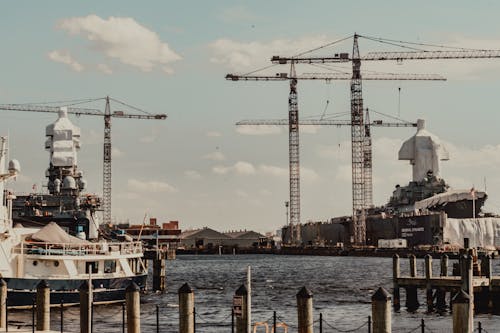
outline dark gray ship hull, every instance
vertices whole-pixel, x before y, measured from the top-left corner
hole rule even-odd
[[[124,278],[92,279],[93,293],[93,297],[94,303],[102,304],[105,303],[124,302],[125,298],[125,290],[133,280],[142,290],[146,285],[147,274],[143,274],[132,277]],[[36,297],[36,286],[42,281],[39,279],[30,279],[4,278],[8,287],[8,294],[7,303],[8,307],[21,308],[31,307]],[[50,295],[50,300],[51,306],[57,306],[62,303],[67,305],[74,304],[79,304],[79,289],[83,282],[89,282],[85,279],[65,280],[52,279],[47,281],[51,290]]]

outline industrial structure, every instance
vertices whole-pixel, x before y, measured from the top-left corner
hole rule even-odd
[[[354,35],[291,57],[273,56],[271,60],[276,64],[290,64],[292,68],[290,78],[282,78],[282,73],[275,76],[264,76],[260,77],[253,75],[227,75],[225,79],[236,80],[279,80],[290,79],[291,90],[289,100],[290,140],[290,149],[294,154],[290,156],[290,224],[300,222],[300,202],[298,187],[298,117],[296,102],[296,89],[295,64],[307,64],[318,65],[332,63],[352,63],[352,75],[348,75],[351,82],[351,125],[352,185],[352,205],[354,225],[354,243],[363,246],[366,242],[366,209],[372,206],[371,155],[371,142],[370,135],[363,112],[362,79],[369,79],[369,75],[361,74],[361,61],[382,61],[393,60],[400,63],[404,60],[457,59],[500,58],[500,50],[478,50],[447,47],[448,50],[430,51],[418,47],[435,47],[446,48],[442,46],[419,43],[410,43],[379,38],[375,38],[354,34]],[[358,43],[359,37],[382,43],[403,47],[413,51],[397,52],[370,52],[363,56],[360,55]],[[353,37],[353,47],[351,56],[347,53],[336,53],[332,56],[304,57],[304,54],[319,50],[345,40]],[[315,79],[319,77],[328,80],[328,74],[309,75]],[[392,74],[394,78],[377,78],[380,79],[397,79],[398,74]],[[410,44],[413,46],[406,46],[402,44]]]
[[[162,120],[168,117],[164,114],[150,114],[138,108],[131,106],[108,96],[103,98],[72,101],[66,101],[55,103],[46,103],[49,104],[64,104],[56,106],[29,104],[0,104],[0,110],[7,110],[37,112],[59,113],[62,106],[66,106],[66,113],[79,116],[84,115],[104,117],[104,134],[103,157],[103,202],[102,206],[103,210],[103,221],[106,225],[111,223],[111,183],[112,171],[111,164],[112,154],[111,131],[111,118],[146,119]],[[105,100],[105,110],[103,113],[100,109],[72,107],[71,105],[94,102],[100,100]],[[141,112],[141,114],[126,113],[118,110],[111,113],[110,100],[128,108]]]

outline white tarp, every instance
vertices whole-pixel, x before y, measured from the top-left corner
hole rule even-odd
[[[413,181],[421,181],[426,178],[429,171],[432,171],[433,175],[439,178],[440,177],[439,160],[449,160],[449,153],[441,143],[439,138],[425,130],[425,121],[420,118],[417,122],[417,133],[412,137],[403,143],[399,151],[398,156],[399,160],[409,160],[412,166],[413,176]]]
[[[46,129],[46,135],[48,138],[45,144],[45,148],[50,151],[52,165],[57,166],[72,167],[77,165],[77,151],[80,147],[80,129],[72,124],[67,115],[67,108],[61,108],[58,119],[54,123],[47,126]]]
[[[449,190],[449,191],[435,195],[426,199],[415,202],[414,207],[416,209],[424,209],[442,205],[448,202],[454,202],[464,200],[473,200],[472,192],[469,190]],[[474,191],[474,199],[483,199],[488,195],[482,191]]]
[[[81,244],[85,244],[89,243],[88,241],[72,236],[65,232],[59,225],[54,222],[51,222],[45,226],[31,236],[32,240],[50,243],[64,243]]]
[[[444,223],[443,230],[443,242],[451,245],[463,247],[463,242],[464,238],[469,238],[470,247],[479,247],[492,250],[500,247],[500,218],[496,217],[488,217],[484,218],[479,218],[457,219],[447,218]]]

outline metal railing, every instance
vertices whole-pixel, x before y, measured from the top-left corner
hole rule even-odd
[[[27,242],[23,241],[19,246],[13,247],[12,251],[15,254],[44,255],[49,256],[86,256],[90,255],[97,256],[101,255],[104,256],[119,252],[120,255],[135,254],[141,254],[143,251],[141,242],[118,242],[114,243],[110,242],[100,243],[87,243],[83,244],[67,243]]]

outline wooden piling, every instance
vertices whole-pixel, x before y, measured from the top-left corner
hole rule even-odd
[[[165,260],[163,255],[159,253],[157,257],[153,260],[153,290],[155,291],[159,291],[163,292],[165,290],[166,268]]]
[[[7,284],[4,279],[0,279],[0,328],[6,328],[7,322]]]
[[[406,287],[406,304],[407,311],[411,312],[415,312],[418,308],[420,304],[419,304],[417,291],[417,287],[415,286],[410,286]],[[416,257],[412,254],[409,255],[410,271],[410,276],[412,277],[416,277],[417,275]]]
[[[91,333],[91,303],[92,301],[90,297],[91,293],[88,282],[84,281],[79,289],[80,303],[80,333]]]
[[[460,290],[453,298],[452,304],[453,308],[453,312],[452,316],[453,320],[453,333],[473,333],[473,317],[470,310],[472,306],[472,301],[469,296],[464,290]]]
[[[132,281],[126,289],[126,303],[127,325],[127,333],[141,333],[140,318],[140,289],[137,284]]]
[[[391,297],[387,291],[384,288],[380,287],[375,293],[372,297],[372,305],[373,333],[392,333],[391,312]]]
[[[298,333],[313,333],[313,296],[311,291],[305,287],[302,287],[296,296],[297,300],[298,326]]]
[[[50,330],[50,290],[49,286],[45,280],[43,280],[37,285],[36,294],[36,329],[39,331],[46,331]]]
[[[236,314],[236,333],[250,333],[249,325],[248,310],[247,312],[248,306],[248,291],[245,285],[241,285],[236,291],[234,297],[233,304],[237,303],[241,304],[241,308],[240,315]]]
[[[179,333],[194,333],[194,293],[191,287],[186,283],[178,290],[179,304]]]
[[[432,256],[428,253],[425,257],[425,266],[426,288],[426,294],[427,312],[429,313],[434,311],[433,294],[432,286],[430,280],[432,277]]]
[[[446,289],[440,287],[436,289],[436,305],[438,312],[443,313],[446,309]],[[448,276],[448,256],[445,254],[441,256],[440,263],[440,276],[443,277]]]
[[[397,280],[400,276],[400,261],[399,256],[398,254],[394,254],[393,259],[393,306],[395,311],[399,311],[400,309],[400,289]]]

